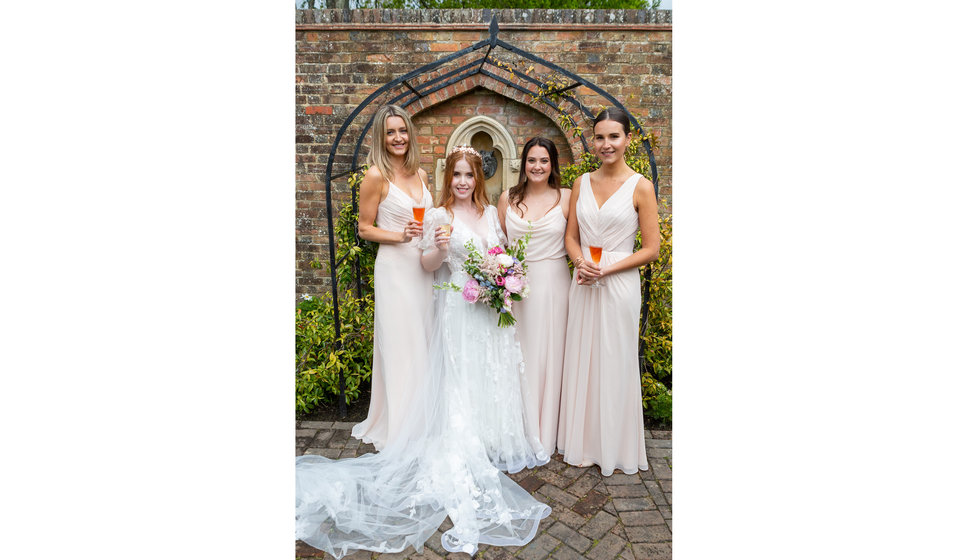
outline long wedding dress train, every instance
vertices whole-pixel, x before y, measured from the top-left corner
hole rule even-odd
[[[435,321],[429,348],[429,369],[399,432],[380,452],[340,461],[309,455],[296,458],[296,537],[339,558],[356,548],[379,552],[397,552],[413,545],[418,551],[448,516],[455,525],[442,535],[442,546],[449,552],[475,553],[479,542],[499,546],[520,546],[533,539],[541,519],[550,515],[551,507],[537,501],[496,467],[513,471],[546,463],[548,458],[537,438],[527,436],[520,400],[526,391],[519,350],[512,328],[502,329],[496,326],[496,313],[481,304],[466,304],[458,292],[437,289],[434,305]],[[437,272],[436,282],[449,281],[462,285],[465,275],[460,268],[466,254],[463,244],[470,239],[479,246],[503,240],[494,210],[484,212],[488,234],[478,235],[461,224],[456,225],[450,243],[449,263]],[[434,218],[445,217],[438,208],[426,216],[424,239],[431,243]]]

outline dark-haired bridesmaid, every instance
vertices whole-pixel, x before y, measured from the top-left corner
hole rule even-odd
[[[557,447],[568,463],[578,466],[599,465],[603,476],[610,476],[616,468],[629,475],[648,468],[644,439],[641,388],[638,357],[638,331],[641,307],[641,283],[638,268],[658,258],[660,241],[656,195],[652,182],[630,168],[625,161],[625,151],[631,139],[630,121],[624,111],[613,108],[602,111],[596,118],[593,128],[594,146],[601,163],[599,170],[581,175],[573,185],[565,242],[567,251],[576,268],[570,293]],[[633,251],[637,230],[642,234],[641,249]]]
[[[523,148],[518,184],[501,194],[498,203],[498,215],[510,245],[530,231],[532,235],[526,250],[527,273],[531,292],[523,301],[514,303],[514,314],[517,321],[517,335],[524,358],[527,386],[524,397],[525,418],[529,435],[538,436],[549,456],[555,451],[556,443],[570,280],[564,240],[571,190],[561,188],[557,148],[551,140],[535,136]]]

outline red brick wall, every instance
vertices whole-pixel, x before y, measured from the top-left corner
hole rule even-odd
[[[325,292],[329,270],[309,268],[311,259],[328,263],[325,178],[328,155],[343,122],[367,97],[389,81],[488,37],[490,10],[296,10],[296,118],[297,294]],[[664,210],[671,211],[671,102],[672,80],[670,12],[641,10],[495,10],[500,24],[499,38],[595,83],[626,106],[646,131],[655,132],[659,145],[654,151],[659,173],[660,200]],[[580,141],[558,127],[558,113],[532,101],[528,95],[485,76],[474,76],[408,105],[407,110],[422,133],[423,167],[431,176],[453,128],[474,114],[486,114],[508,127],[519,147],[531,136],[540,135],[554,139],[560,148],[560,162],[565,165],[581,148]],[[366,107],[340,140],[332,171],[335,175],[348,169],[358,136],[377,107],[407,89],[398,86]],[[583,85],[573,90],[580,101],[594,112],[610,103]],[[495,60],[526,73],[527,61],[499,47],[491,53]],[[350,198],[345,177],[331,181],[334,204]],[[416,86],[459,65],[456,60],[410,82]],[[563,105],[582,127],[591,146],[591,129],[581,114],[567,103]],[[540,79],[549,72],[544,66],[534,65],[531,75]],[[370,135],[358,154],[358,164],[363,164]],[[510,79],[508,70],[492,66],[493,72]],[[464,63],[482,56],[484,50],[464,57]],[[512,80],[534,91],[535,87],[515,76]]]

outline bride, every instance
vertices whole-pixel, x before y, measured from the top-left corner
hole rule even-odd
[[[521,405],[527,387],[513,327],[499,328],[495,311],[481,304],[466,303],[457,291],[436,290],[435,320],[426,378],[413,401],[414,405],[398,435],[379,453],[336,461],[313,455],[296,458],[296,537],[339,558],[353,549],[395,553],[413,545],[418,551],[448,516],[455,525],[441,536],[446,551],[474,554],[479,543],[501,546],[521,546],[534,538],[540,520],[549,515],[552,508],[537,501],[498,469],[512,472],[546,463],[549,458],[538,439],[528,436]],[[460,286],[468,279],[461,266],[467,255],[466,242],[470,241],[482,251],[505,242],[495,211],[488,205],[480,155],[469,146],[457,146],[447,156],[444,186],[438,206],[424,218],[422,266],[436,272],[436,282],[451,282]]]

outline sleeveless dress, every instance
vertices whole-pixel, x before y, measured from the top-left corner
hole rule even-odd
[[[522,218],[508,205],[505,215],[509,245],[514,243],[528,232],[532,234],[526,249],[525,268],[530,287],[529,296],[513,305],[513,312],[517,322],[517,335],[523,355],[528,386],[528,396],[524,403],[524,411],[530,426],[529,434],[538,436],[545,450],[550,456],[556,448],[563,360],[565,344],[569,287],[571,282],[564,243],[566,220],[559,205],[554,207],[541,218],[532,223]]]
[[[400,430],[380,452],[349,459],[333,460],[311,455],[296,458],[296,537],[338,558],[355,549],[395,553],[413,545],[420,553],[425,542],[449,516],[454,526],[442,535],[442,546],[448,551],[475,554],[480,543],[501,546],[523,546],[535,536],[540,520],[549,515],[552,508],[536,500],[496,467],[514,471],[548,461],[539,444],[527,437],[522,415],[520,353],[512,328],[498,328],[496,313],[481,303],[467,304],[459,291],[436,290],[434,321],[426,375]],[[454,227],[447,262],[437,272],[437,281],[463,284],[468,277],[461,267],[467,253],[464,243],[470,239],[481,251],[504,240],[493,207],[487,207],[484,216],[487,233],[481,236],[459,222]],[[422,248],[432,247],[435,224],[450,222],[444,208],[426,214]]]
[[[644,440],[641,389],[638,356],[638,334],[641,305],[641,289],[639,269],[632,269],[602,277],[600,288],[572,283],[569,293],[569,304],[557,446],[567,462],[574,465],[599,465],[604,476],[610,476],[616,468],[629,475],[648,468]],[[632,254],[639,221],[633,202],[633,193],[641,175],[631,176],[599,209],[591,187],[590,174],[584,174],[575,208],[583,254],[588,258],[590,245],[603,247],[600,265],[605,267]]]
[[[413,405],[411,398],[422,381],[426,365],[427,334],[431,323],[432,283],[433,274],[422,269],[418,241],[413,240],[405,243],[380,243],[375,263],[374,278],[375,290],[374,347],[369,412],[367,418],[352,429],[352,435],[381,449],[400,427],[407,410]],[[388,194],[379,204],[376,221],[379,228],[390,231],[401,231],[412,218],[413,199],[389,181]],[[422,201],[428,212],[433,206],[431,195],[423,183]]]

